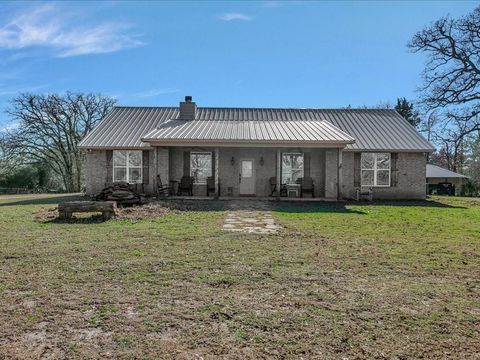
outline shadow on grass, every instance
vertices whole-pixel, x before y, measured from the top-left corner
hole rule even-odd
[[[377,200],[370,202],[359,202],[351,201],[344,203],[347,205],[377,206],[385,206],[408,207],[418,207],[439,208],[462,209],[467,209],[467,207],[461,206],[457,206],[433,200]]]
[[[395,201],[396,200],[382,201],[378,201],[368,202],[358,202],[354,201],[342,202],[326,202],[304,203],[299,202],[293,203],[278,203],[272,206],[274,211],[288,213],[332,213],[365,214],[368,213],[357,208],[359,206],[366,207],[377,206],[408,207],[461,209],[466,209],[466,207],[452,205],[436,201],[430,200]]]
[[[337,202],[327,202],[305,203],[295,202],[297,203],[288,203],[283,203],[274,204],[272,208],[275,212],[286,213],[334,213],[355,214],[364,215],[367,213],[360,210],[348,208],[345,203]]]
[[[100,224],[109,221],[104,219],[101,213],[82,213],[82,216],[73,216],[69,219],[63,219],[58,217],[58,212],[50,210],[46,210],[35,214],[35,221],[42,224]]]
[[[0,207],[12,206],[31,205],[50,205],[57,204],[65,202],[72,201],[90,200],[90,198],[82,195],[74,194],[73,195],[55,196],[48,196],[31,197],[24,199],[11,199],[11,201],[6,197],[0,198]]]

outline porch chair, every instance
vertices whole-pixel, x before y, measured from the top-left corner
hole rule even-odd
[[[171,188],[168,186],[163,185],[160,175],[157,175],[157,194],[160,196],[164,196],[164,197],[168,196],[171,192]]]
[[[359,201],[362,199],[367,199],[365,200],[372,201],[373,199],[373,187],[363,188],[359,187],[361,188],[357,188],[356,193],[356,200]]]
[[[300,183],[301,187],[300,188],[300,196],[303,197],[305,193],[306,194],[311,194],[311,197],[314,198],[314,184],[313,179],[309,177],[304,177],[306,178],[301,178]]]
[[[212,176],[211,176],[207,178],[207,182],[206,187],[207,196],[210,196],[210,193],[214,193],[212,194],[216,195],[218,194],[215,194],[215,178]],[[218,185],[218,191],[220,194],[220,185]]]
[[[190,176],[183,176],[180,181],[178,185],[178,188],[177,195],[180,196],[184,193],[188,193],[186,194],[193,197],[193,189],[194,177]]]
[[[270,188],[271,192],[270,196],[275,196],[275,195],[277,191],[277,186],[276,177],[271,177],[269,180]],[[288,196],[288,193],[286,184],[281,184],[280,187],[280,196],[284,196],[284,197]]]

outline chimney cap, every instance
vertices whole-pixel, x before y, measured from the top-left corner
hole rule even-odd
[[[185,96],[185,102],[191,102],[192,100],[192,96]]]

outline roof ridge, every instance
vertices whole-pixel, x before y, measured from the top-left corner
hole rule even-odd
[[[369,111],[367,112],[374,111],[396,111],[395,109],[389,108],[319,108],[315,107],[311,108],[305,108],[283,107],[213,107],[208,106],[204,107],[197,107],[197,109],[216,110],[274,110],[283,111],[287,110],[300,111]],[[113,108],[124,108],[128,109],[132,108],[137,109],[179,109],[179,106],[137,106],[121,105],[117,105]]]

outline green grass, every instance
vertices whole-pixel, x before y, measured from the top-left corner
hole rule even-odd
[[[330,358],[347,359],[478,358],[480,353],[480,199],[438,198],[428,202],[356,204],[309,204],[282,203],[274,206],[273,216],[285,229],[278,235],[239,234],[221,231],[225,211],[204,209],[173,214],[154,220],[93,222],[83,220],[70,223],[34,220],[35,213],[69,197],[0,197],[0,358],[9,357],[126,358]]]

